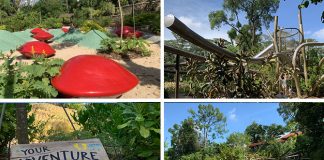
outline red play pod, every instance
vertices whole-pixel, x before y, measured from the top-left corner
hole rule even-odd
[[[143,33],[139,31],[135,31],[135,33],[131,32],[133,33],[129,33],[128,32],[127,37],[132,38],[133,38],[134,35],[136,38],[139,38],[143,36]]]
[[[21,46],[18,50],[20,53],[29,58],[33,57],[35,55],[44,55],[45,57],[49,57],[55,54],[56,51],[49,45],[47,43],[38,41],[30,41],[32,42],[28,42]]]
[[[64,27],[60,29],[65,33],[66,33],[70,30],[69,29]]]
[[[61,73],[57,76],[52,79],[52,84],[59,92],[65,96],[70,97],[116,97],[130,90],[136,86],[139,82],[136,76],[116,62],[110,59],[106,58],[102,56],[94,55],[81,55],[72,58],[65,62],[61,69]]]
[[[32,37],[40,41],[45,41],[50,39],[54,37],[53,35],[45,31],[41,32],[39,32]]]
[[[35,28],[29,32],[33,33],[31,34],[36,34],[40,32],[44,32],[45,31],[40,28]]]
[[[134,28],[129,26],[124,26],[123,29],[123,36],[127,37],[126,36],[130,33],[133,33],[134,32]],[[120,27],[118,28],[117,29],[115,32],[119,37],[121,34],[121,28]]]

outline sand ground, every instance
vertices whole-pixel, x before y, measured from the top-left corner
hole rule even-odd
[[[141,57],[128,60],[122,60],[124,59],[119,60],[113,59],[122,65],[133,73],[139,78],[140,82],[135,88],[128,92],[123,94],[121,98],[160,98],[160,45],[156,43],[150,42],[150,47],[148,48],[152,51],[151,56],[145,57]],[[55,47],[56,51],[56,55],[50,58],[60,58],[66,61],[71,58],[78,55],[93,55],[97,54],[97,50],[74,45],[76,46],[62,47]],[[23,62],[30,63],[33,61],[25,58],[17,51],[13,53],[13,56],[17,56],[17,61],[21,61]],[[55,46],[57,44],[50,44]]]

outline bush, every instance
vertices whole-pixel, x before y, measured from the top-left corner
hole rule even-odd
[[[158,12],[151,13],[147,13],[143,12],[135,15],[135,20],[136,26],[141,26],[148,25],[151,32],[158,34],[160,33],[160,13]],[[125,16],[125,20],[124,21],[125,25],[133,26],[133,19],[132,15],[127,15],[129,16]]]
[[[43,21],[40,25],[39,23],[39,27],[44,28],[51,28],[49,29],[61,28],[63,25],[63,19],[59,18],[48,18],[44,20]]]
[[[106,27],[111,25],[113,21],[114,20],[110,17],[106,16],[103,16],[95,18],[95,22],[99,24],[101,26]]]
[[[106,30],[97,23],[91,20],[88,20],[84,22],[81,27],[80,30],[84,32],[88,32],[92,30],[98,30],[102,32],[106,32],[104,31]]]
[[[35,58],[33,63],[31,65],[21,62],[14,62],[15,57],[8,57],[4,54],[0,54],[0,58],[3,62],[0,67],[0,97],[3,98],[52,98],[57,96],[58,92],[51,86],[50,82],[51,78],[58,74],[61,66],[64,61],[60,59],[48,59],[41,57]]]
[[[0,25],[0,30],[6,30],[6,25]]]
[[[109,155],[113,159],[121,157],[126,160],[131,159],[159,159],[160,153],[160,108],[159,103],[116,103],[114,104],[89,104],[82,110],[73,115],[74,120],[80,124],[83,128],[84,132],[88,132],[87,137],[96,137],[100,139]],[[122,155],[116,155],[116,149],[118,153]],[[92,115],[96,114],[96,116]]]
[[[133,51],[142,55],[143,56],[149,56],[151,53],[152,52],[148,49],[149,45],[144,39],[138,38],[140,39],[133,38],[129,38],[122,40],[124,44],[120,44],[120,42],[119,38],[109,38],[101,41],[101,46],[100,51],[103,52],[113,52],[121,54],[126,54],[130,51]]]

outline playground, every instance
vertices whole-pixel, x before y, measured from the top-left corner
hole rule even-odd
[[[106,5],[113,6],[108,14],[101,6],[94,4],[78,4],[92,7],[102,14],[95,17],[80,16],[70,10],[72,8],[80,9],[78,5],[67,7],[65,14],[50,15],[44,16],[40,10],[40,18],[29,23],[26,19],[19,24],[11,24],[13,19],[17,18],[20,12],[32,13],[31,8],[39,8],[40,4],[49,5],[50,1],[41,1],[36,3],[17,7],[15,13],[8,13],[8,17],[0,22],[0,66],[2,80],[0,84],[0,97],[5,98],[156,98],[160,97],[160,39],[158,26],[159,22],[159,3],[137,2],[124,5],[102,2]],[[59,8],[65,4],[55,3]],[[24,18],[35,18],[28,16]]]
[[[213,11],[208,14],[211,29],[220,29],[224,26],[228,26],[231,28],[227,33],[231,41],[216,37],[212,39],[205,38],[198,33],[194,31],[183,22],[177,16],[170,14],[165,16],[165,24],[166,30],[170,31],[174,35],[175,39],[165,41],[164,52],[165,50],[165,97],[168,98],[318,98],[323,97],[324,71],[324,64],[323,49],[324,43],[310,38],[305,38],[305,34],[303,20],[303,13],[306,7],[300,6],[295,9],[298,13],[295,17],[299,26],[284,26],[279,23],[280,17],[274,13],[279,6],[279,2],[275,2],[278,4],[272,6],[274,9],[265,14],[271,17],[270,19],[263,19],[259,17],[258,12],[253,13],[248,21],[250,25],[244,25],[239,22],[244,21],[238,17],[229,19],[225,13],[234,15],[238,13],[224,4],[224,10]],[[251,25],[258,18],[269,26],[261,32],[262,24]],[[259,31],[256,31],[256,25],[259,25]],[[271,23],[272,25],[272,31],[268,28]],[[242,11],[249,12],[246,10],[242,9]]]

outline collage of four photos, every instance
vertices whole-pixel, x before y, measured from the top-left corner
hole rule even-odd
[[[324,0],[0,0],[0,160],[324,160]]]

